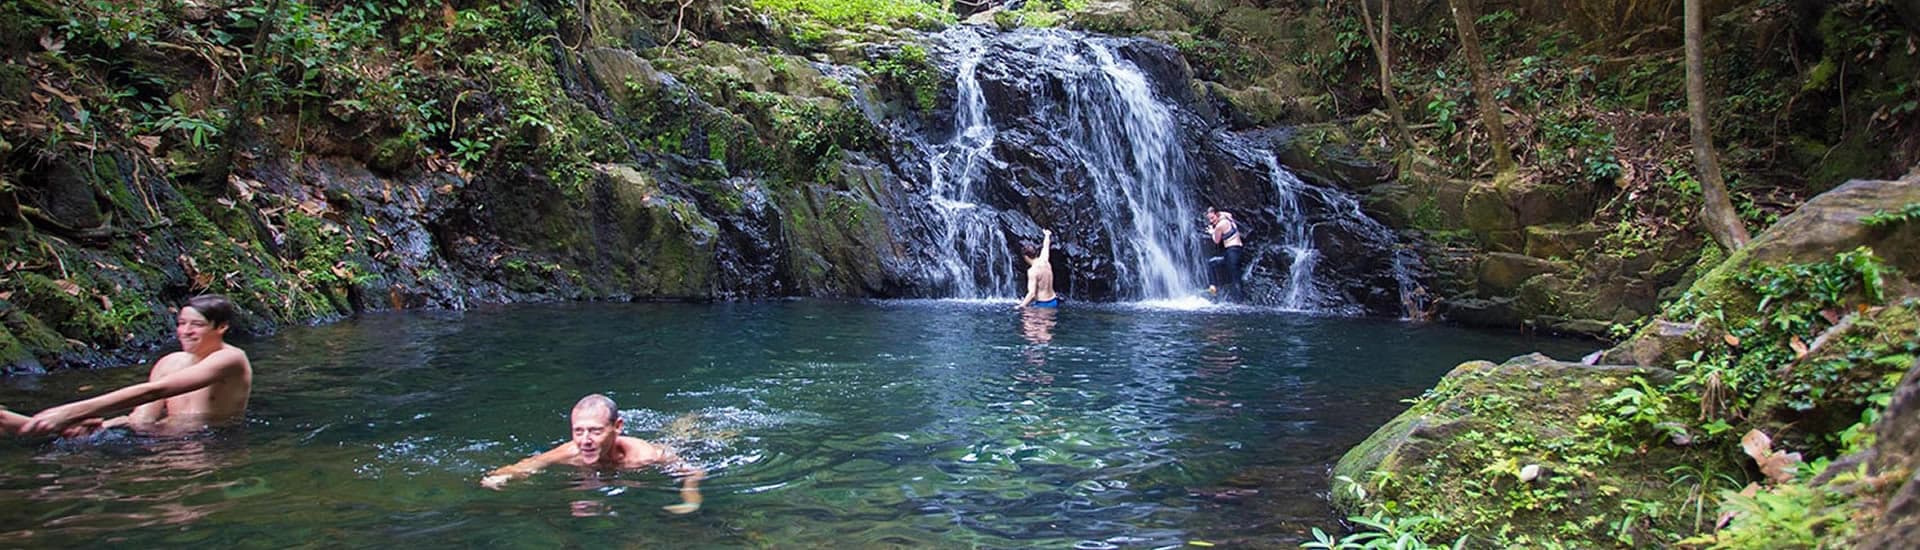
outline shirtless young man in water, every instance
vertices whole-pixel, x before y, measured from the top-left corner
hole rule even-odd
[[[491,472],[480,480],[483,487],[497,490],[508,481],[531,475],[549,466],[563,464],[591,470],[626,470],[658,465],[682,481],[681,495],[683,503],[664,507],[667,511],[678,514],[690,513],[699,509],[702,500],[697,483],[704,478],[704,472],[681,459],[671,448],[620,434],[624,424],[612,399],[600,394],[593,394],[580,399],[570,412],[572,439],[551,450]]]
[[[19,431],[22,435],[43,435],[61,433],[69,437],[83,435],[104,428],[124,427],[147,435],[182,435],[240,421],[244,416],[250,395],[252,370],[246,352],[222,341],[235,311],[230,301],[219,295],[204,295],[190,299],[180,311],[176,323],[176,336],[183,350],[163,357],[153,367],[148,381],[93,398],[46,409],[33,416]],[[100,421],[101,415],[131,408],[131,414]]]
[[[1029,244],[1023,248],[1022,255],[1029,265],[1027,272],[1028,292],[1014,309],[1022,309],[1031,304],[1033,307],[1054,308],[1059,307],[1059,300],[1053,289],[1053,276],[1049,255],[1051,231],[1043,229],[1043,242],[1037,250]]]

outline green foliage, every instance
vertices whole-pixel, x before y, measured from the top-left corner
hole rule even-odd
[[[1878,210],[1872,214],[1861,218],[1860,222],[1869,227],[1878,228],[1889,228],[1917,220],[1920,220],[1920,203],[1909,203],[1897,211]]]
[[[1687,541],[1696,544],[1709,543],[1717,549],[1776,549],[1828,547],[1823,541],[1844,540],[1851,530],[1844,513],[1830,505],[1831,493],[1816,490],[1801,482],[1784,484],[1749,495],[1731,490],[1721,491],[1723,511],[1734,514],[1727,526],[1714,534]],[[1816,469],[1825,469],[1823,463]]]
[[[1443,137],[1451,137],[1458,129],[1458,125],[1455,119],[1460,108],[1459,102],[1449,97],[1438,97],[1427,103],[1425,107],[1431,119],[1441,130]]]
[[[938,5],[918,0],[752,0],[752,6],[758,10],[776,13],[802,15],[824,24],[842,27],[858,25],[875,25],[905,27],[914,27],[945,22],[951,19]]]
[[[1210,38],[1199,38],[1187,36],[1176,39],[1173,44],[1192,65],[1197,78],[1232,85],[1241,85],[1272,70],[1268,64],[1251,53],[1247,48]]]
[[[1312,531],[1315,540],[1303,543],[1302,548],[1322,550],[1423,550],[1449,548],[1458,549],[1467,547],[1468,538],[1462,536],[1451,545],[1427,542],[1422,534],[1433,525],[1444,520],[1437,518],[1416,515],[1396,517],[1388,517],[1383,513],[1376,513],[1370,516],[1352,516],[1349,521],[1365,529],[1358,532],[1350,533],[1336,539],[1316,527]]]
[[[940,73],[930,60],[928,51],[921,44],[903,43],[889,54],[865,63],[864,68],[883,83],[903,91],[912,97],[914,106],[923,111],[930,111],[936,107],[940,91],[941,79]]]
[[[951,23],[954,17],[937,5],[921,0],[752,0],[751,5],[755,10],[775,14],[789,25],[789,33],[795,43],[804,48],[820,47],[835,30],[860,32],[871,26],[931,30]]]

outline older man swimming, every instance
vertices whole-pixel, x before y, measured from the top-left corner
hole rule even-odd
[[[614,400],[594,393],[579,400],[570,412],[572,439],[551,450],[488,473],[481,481],[482,486],[497,490],[508,481],[530,475],[552,465],[565,464],[588,470],[626,470],[658,465],[670,475],[680,478],[682,503],[663,507],[669,512],[684,514],[698,510],[702,501],[697,483],[704,478],[704,472],[681,459],[670,447],[620,435],[625,423],[619,418]]]

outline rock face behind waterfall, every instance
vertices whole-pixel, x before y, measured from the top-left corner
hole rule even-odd
[[[923,272],[937,273],[943,257],[993,257],[981,248],[997,246],[1016,251],[1022,241],[1038,242],[1040,227],[1056,230],[1058,287],[1070,298],[1096,301],[1176,298],[1196,293],[1206,285],[1205,257],[1214,253],[1200,216],[1210,204],[1234,212],[1247,236],[1248,288],[1254,302],[1281,306],[1288,295],[1305,298],[1289,306],[1310,310],[1399,316],[1402,288],[1418,260],[1395,250],[1393,233],[1361,213],[1357,202],[1336,189],[1302,183],[1273,161],[1269,149],[1283,133],[1229,133],[1211,106],[1194,95],[1189,67],[1174,48],[1149,40],[1100,37],[1059,30],[1025,30],[1003,33],[961,27],[934,37],[956,90],[947,96],[953,104],[912,129],[899,154],[899,171],[934,195],[957,186],[941,178],[969,177],[967,194],[942,199],[963,202],[969,217],[986,208],[997,213],[999,240],[924,243]],[[1280,241],[1297,224],[1317,262],[1307,277],[1289,278],[1298,254]],[[991,135],[978,161],[966,168],[954,168],[956,136]],[[904,214],[904,226],[939,227],[960,215],[930,204]],[[1280,193],[1298,193],[1298,212],[1282,212]],[[968,100],[983,102],[985,117],[973,121],[966,114]],[[915,293],[940,296],[942,281],[928,281]],[[980,295],[1018,295],[1016,286],[975,291]],[[985,268],[1018,270],[1017,259]],[[901,232],[911,240],[940,231]],[[1312,287],[1289,293],[1295,280]]]

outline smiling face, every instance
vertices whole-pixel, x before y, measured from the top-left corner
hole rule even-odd
[[[176,336],[183,349],[192,352],[199,350],[204,351],[205,347],[219,344],[228,328],[226,324],[215,324],[193,307],[182,307],[176,321]]]
[[[610,459],[618,440],[623,423],[614,412],[603,407],[576,407],[571,414],[572,438],[580,464],[586,466],[597,466]]]

